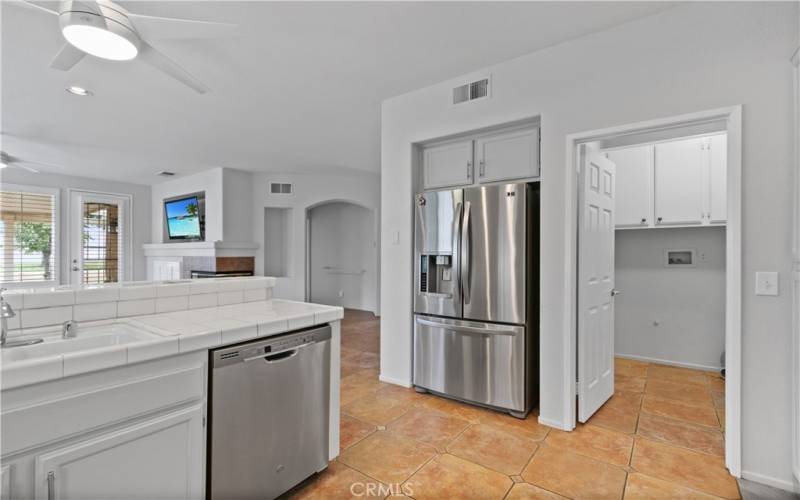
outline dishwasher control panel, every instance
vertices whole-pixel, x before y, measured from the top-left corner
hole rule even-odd
[[[310,344],[331,339],[331,328],[327,325],[288,333],[262,340],[249,341],[243,344],[220,348],[210,351],[212,367],[216,368],[268,356],[272,354],[276,354],[305,346]]]

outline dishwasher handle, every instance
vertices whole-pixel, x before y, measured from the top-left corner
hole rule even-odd
[[[243,359],[243,362],[247,362],[262,359],[269,363],[276,363],[293,357],[298,354],[299,351],[315,343],[311,342],[294,348],[274,353],[261,354]]]

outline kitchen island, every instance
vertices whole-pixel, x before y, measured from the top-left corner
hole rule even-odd
[[[209,350],[325,324],[331,325],[329,408],[329,459],[335,458],[339,449],[339,365],[341,308],[272,299],[273,278],[232,278],[158,283],[135,283],[74,289],[66,288],[6,292],[4,297],[17,313],[9,327],[9,340],[41,338],[45,341],[31,346],[3,348],[0,369],[0,401],[2,498],[203,498],[205,494]],[[62,338],[62,322],[79,321],[75,338]]]

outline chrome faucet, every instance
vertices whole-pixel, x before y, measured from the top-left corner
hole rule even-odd
[[[15,317],[16,314],[10,304],[5,301],[2,294],[8,289],[5,288],[0,288],[0,347],[6,348],[31,345],[44,342],[42,338],[8,341],[7,340],[8,329],[7,324],[7,319]]]
[[[62,326],[62,339],[75,338],[77,335],[79,323],[74,320],[70,320],[64,322]]]

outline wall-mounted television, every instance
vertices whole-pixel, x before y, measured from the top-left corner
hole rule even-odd
[[[165,223],[165,236],[167,241],[204,241],[205,202],[204,193],[195,193],[171,198],[164,200]]]

